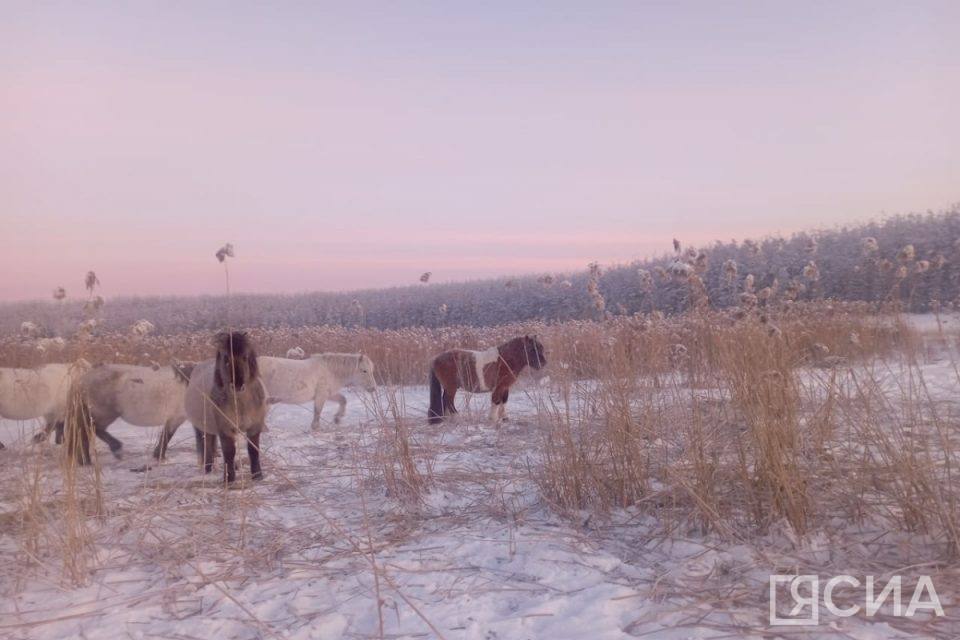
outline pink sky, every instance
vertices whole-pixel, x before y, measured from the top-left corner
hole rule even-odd
[[[475,7],[364,5],[336,8],[294,3],[240,7],[236,3],[74,4],[6,3],[0,15],[0,299],[43,298],[57,285],[79,295],[86,270],[97,270],[105,294],[222,293],[222,271],[212,255],[224,241],[236,244],[232,281],[239,291],[295,291],[407,284],[428,269],[440,280],[583,268],[588,261],[620,262],[668,250],[673,236],[691,244],[866,220],[887,213],[940,209],[960,200],[960,46],[954,32],[960,13],[957,2],[799,4],[611,3],[601,6],[555,3],[544,9],[498,2]]]

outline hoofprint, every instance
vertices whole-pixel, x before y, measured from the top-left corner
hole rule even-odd
[[[803,542],[778,523],[767,535],[736,543],[677,525],[670,534],[643,508],[614,509],[607,520],[592,518],[589,513],[557,515],[543,500],[529,465],[549,432],[538,422],[537,405],[565,398],[556,388],[521,381],[515,387],[513,424],[498,430],[469,412],[462,417],[470,428],[421,425],[428,401],[424,386],[386,389],[399,398],[421,453],[430,457],[431,489],[420,504],[405,508],[369,471],[368,462],[378,459],[379,417],[369,403],[351,402],[342,424],[314,432],[302,406],[277,406],[273,415],[279,426],[266,445],[277,469],[263,483],[232,493],[197,470],[189,436],[174,438],[166,464],[143,475],[130,474],[123,464],[101,455],[106,516],[95,518],[96,567],[85,587],[62,586],[53,550],[25,569],[13,517],[0,518],[0,595],[0,635],[16,639],[147,637],[292,638],[379,637],[381,614],[385,637],[614,639],[633,636],[665,638],[764,637],[767,632],[769,576],[792,566],[823,575],[913,570],[934,572],[939,595],[954,604],[958,596],[949,569],[932,562],[943,547],[935,536],[892,532],[871,521],[814,532]],[[827,634],[864,639],[930,637],[882,618],[855,616],[813,629],[792,629],[790,637],[819,638]],[[39,465],[53,492],[60,481],[58,456],[52,445],[34,446],[22,422],[0,420],[0,437],[12,445],[1,456],[23,456],[27,465]],[[957,379],[949,360],[922,366],[924,378],[947,410],[956,397]],[[20,505],[22,465],[0,465],[0,516],[15,513]],[[151,430],[115,425],[131,448],[149,452],[153,439]],[[665,389],[664,406],[684,400]],[[650,499],[673,500],[655,485]],[[572,412],[583,411],[581,396],[574,393]],[[960,632],[955,619],[938,630]],[[895,369],[890,370],[888,384],[898,384]]]

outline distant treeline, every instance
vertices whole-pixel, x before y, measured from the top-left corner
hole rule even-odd
[[[34,335],[72,335],[84,320],[96,317],[95,332],[127,331],[140,320],[149,320],[160,334],[221,328],[228,316],[236,327],[286,327],[333,325],[393,329],[414,326],[488,326],[527,320],[556,321],[645,312],[679,313],[702,303],[716,308],[760,304],[777,300],[831,298],[845,300],[899,303],[905,310],[924,311],[939,303],[951,303],[960,297],[960,206],[945,212],[896,216],[879,222],[752,241],[718,241],[709,246],[685,247],[681,236],[673,251],[659,257],[603,269],[595,268],[572,274],[546,274],[457,283],[422,283],[410,286],[342,293],[270,294],[243,294],[231,296],[116,298],[99,307],[81,299],[0,304],[0,333],[20,333],[22,322],[32,322]]]

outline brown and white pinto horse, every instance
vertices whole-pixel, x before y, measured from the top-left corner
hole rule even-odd
[[[443,416],[456,413],[454,402],[457,391],[463,389],[472,393],[491,393],[490,421],[497,425],[506,418],[505,407],[511,387],[524,367],[528,365],[538,370],[546,365],[544,346],[534,337],[522,335],[499,346],[482,351],[459,349],[448,350],[435,357],[431,364],[430,375],[430,407],[428,413],[428,423],[433,424],[442,422]]]

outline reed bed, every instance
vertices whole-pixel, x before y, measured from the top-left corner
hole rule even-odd
[[[851,357],[869,353],[889,353],[906,335],[890,322],[878,321],[873,306],[861,303],[785,303],[757,310],[707,311],[669,317],[659,313],[613,316],[600,320],[571,321],[559,323],[528,322],[486,327],[458,327],[382,330],[324,325],[295,328],[252,328],[248,329],[261,355],[285,356],[291,349],[301,348],[304,353],[329,352],[364,352],[376,362],[380,383],[395,385],[425,385],[429,363],[435,354],[453,347],[484,348],[523,334],[537,335],[550,351],[550,361],[565,365],[565,375],[594,379],[607,372],[601,348],[610,343],[629,353],[630,364],[642,373],[663,374],[676,370],[677,346],[682,347],[693,374],[716,363],[715,338],[728,328],[752,322],[762,324],[769,332],[786,331],[791,356],[800,361],[820,357],[816,349],[826,347],[832,357]],[[34,366],[48,362],[70,362],[82,356],[90,361],[162,366],[178,360],[203,360],[212,356],[211,331],[164,335],[129,333],[96,333],[58,342],[18,335],[0,336],[0,361],[7,366]],[[851,334],[856,334],[857,345],[851,342]]]

